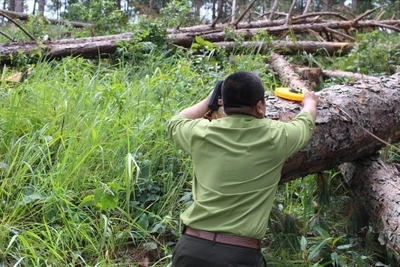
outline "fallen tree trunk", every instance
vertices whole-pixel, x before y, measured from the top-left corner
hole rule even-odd
[[[274,41],[270,44],[263,42],[258,41],[248,42],[243,42],[239,48],[236,43],[230,42],[216,42],[215,44],[221,47],[226,48],[226,51],[230,53],[234,51],[237,52],[241,52],[248,51],[252,49],[256,52],[263,54],[268,53],[272,50],[280,54],[292,54],[298,51],[302,51],[314,54],[321,51],[327,54],[332,55],[336,54],[345,55],[353,49],[354,45],[351,43],[323,42],[301,41],[291,42],[293,41],[281,41],[277,40],[279,41]]]
[[[74,21],[60,20],[45,18],[48,21],[53,24],[71,25],[72,26],[76,28],[80,28],[89,27],[95,26],[91,23],[79,22]],[[14,19],[16,18],[20,20],[27,21],[31,18],[30,17],[28,14],[0,9],[0,13],[3,13],[10,17]]]
[[[279,78],[283,85],[288,87],[292,89],[294,91],[299,91],[301,92],[305,90],[309,90],[307,85],[301,77],[296,73],[294,71],[291,65],[280,55],[275,53],[271,53],[269,60],[274,71],[278,74]]]
[[[370,155],[387,145],[380,140],[389,141],[393,143],[399,142],[400,138],[400,93],[400,73],[388,77],[381,77],[378,81],[372,80],[355,82],[352,86],[344,85],[336,85],[317,93],[320,97],[321,102],[318,106],[318,114],[315,131],[309,144],[302,150],[285,163],[282,174],[282,183],[295,178],[331,169],[343,163],[352,161],[356,159]],[[301,104],[270,96],[267,101],[267,113],[270,118],[288,121],[293,118],[301,109]]]
[[[351,83],[351,81],[366,80],[379,80],[379,78],[378,77],[362,74],[351,72],[346,71],[330,70],[322,70],[321,68],[321,73],[324,79],[329,78],[333,78],[348,79]],[[303,73],[308,71],[312,68],[304,67],[295,67],[296,74],[297,73]]]
[[[396,164],[390,165],[384,162],[378,155],[377,157],[361,158],[350,163],[341,164],[340,169],[346,181],[349,185],[352,193],[355,197],[364,207],[368,212],[369,220],[374,229],[379,235],[379,242],[384,245],[392,251],[398,261],[400,260],[400,220],[399,222],[400,212],[399,204],[400,196],[400,165]]]
[[[0,46],[0,59],[3,64],[8,63],[13,56],[15,57],[21,52],[29,56],[37,54],[39,51],[44,56],[51,58],[59,58],[73,55],[91,58],[100,56],[103,54],[112,54],[118,49],[118,42],[123,41],[127,42],[130,40],[132,33],[122,34],[86,38],[72,39],[66,39],[55,41],[50,41],[44,42],[38,45],[36,42],[10,43]],[[295,43],[288,41],[275,41],[270,44],[259,42],[252,42],[244,43],[239,49],[246,50],[256,49],[260,53],[268,53],[272,48],[277,51],[284,53],[294,53],[298,51],[305,51],[312,53],[323,50],[328,53],[333,54],[339,51],[344,54],[350,51],[354,45],[347,43],[304,42],[300,41]],[[229,51],[233,51],[234,47],[233,43],[216,43],[219,47],[224,47]]]
[[[339,29],[346,30],[368,28],[387,28],[395,31],[400,32],[400,28],[397,27],[400,23],[400,20],[386,20],[382,21],[368,20],[363,21],[334,21],[319,23],[314,23],[290,25],[285,25],[261,28],[238,29],[233,31],[235,36],[240,36],[246,40],[249,40],[257,34],[262,32],[276,36],[289,33],[296,34],[309,34],[310,30],[319,33],[324,32],[328,29],[339,30]],[[168,36],[176,45],[186,46],[193,41],[195,36],[199,36],[205,40],[213,42],[229,41],[233,39],[227,37],[223,31],[214,32],[214,31],[210,33],[197,32],[183,33],[173,33]]]
[[[396,107],[400,106],[400,72],[392,76],[356,81],[352,86],[346,85],[337,85],[322,91],[318,93],[321,101],[318,107],[318,115],[314,134],[309,144],[285,164],[283,168],[282,183],[297,177],[319,172],[336,167],[340,164],[373,154],[385,145],[385,140],[390,140],[395,143],[400,140],[400,110]],[[270,62],[273,69],[278,75],[283,84],[295,90],[310,90],[304,81],[294,70],[292,66],[280,55],[272,53],[270,57]],[[302,106],[298,103],[284,100],[274,97],[267,100],[267,114],[271,118],[289,122],[300,110]]]

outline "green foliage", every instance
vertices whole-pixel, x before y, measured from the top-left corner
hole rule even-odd
[[[116,183],[112,183],[110,182],[106,184],[101,184],[103,185],[99,188],[98,188],[93,191],[93,194],[85,196],[81,203],[80,204],[81,207],[88,206],[93,206],[98,208],[102,210],[115,209],[118,205],[119,198],[118,195],[118,191],[124,189]]]
[[[67,11],[62,14],[63,17],[70,20],[80,21],[91,22],[95,24],[94,33],[95,31],[97,36],[100,33],[104,35],[108,34],[119,33],[123,31],[128,25],[128,20],[126,16],[121,11],[116,9],[116,5],[115,1],[107,0],[97,0],[99,1],[79,2],[68,5]]]
[[[166,7],[162,8],[160,12],[162,16],[162,18],[165,23],[166,27],[171,28],[178,28],[182,26],[187,26],[194,25],[195,23],[191,6],[190,1],[186,0],[172,0],[167,3]]]
[[[129,42],[123,41],[118,41],[117,43],[119,47],[116,52],[115,57],[117,60],[121,61],[121,59],[130,60],[135,62],[147,59],[153,52],[165,50],[161,53],[168,55],[169,53],[167,39],[167,33],[166,29],[163,25],[156,21],[152,22],[144,18],[138,21],[133,27],[131,39],[130,38]]]
[[[381,31],[376,30],[370,33],[362,34],[357,35],[357,43],[354,49],[350,52],[348,56],[342,59],[337,60],[333,67],[340,69],[370,75],[378,75],[393,74],[397,69],[400,64],[400,47],[398,44],[400,40],[398,36],[390,36],[386,33]]]

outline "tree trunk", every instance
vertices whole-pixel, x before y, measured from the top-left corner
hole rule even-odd
[[[396,164],[390,165],[386,163],[379,156],[366,158],[361,158],[350,163],[344,163],[339,167],[346,181],[349,185],[352,193],[355,197],[364,207],[368,214],[369,220],[374,229],[379,235],[378,239],[382,245],[384,245],[392,251],[398,261],[400,258],[400,210],[399,206],[400,192],[400,165]]]
[[[270,21],[274,20],[274,15],[275,13],[278,9],[278,0],[274,0],[274,1],[271,11],[270,15],[269,20]]]
[[[15,6],[14,11],[16,12],[20,12],[20,13],[24,12],[24,0],[15,0]]]
[[[224,0],[218,0],[218,3],[217,16],[220,20],[221,19],[223,14],[223,6],[225,2]]]
[[[236,0],[232,0],[231,17],[231,23],[233,24],[235,21],[236,3]]]
[[[216,18],[216,0],[212,0],[212,18],[211,18],[213,22]]]
[[[34,0],[33,5],[33,9],[32,14],[35,15],[36,15],[36,12],[37,0]]]
[[[44,16],[45,7],[46,3],[46,0],[39,0],[38,11],[39,16]]]
[[[44,42],[40,46],[42,55],[48,58],[59,58],[72,55],[91,58],[113,53],[118,49],[117,41],[129,41],[131,37],[131,33],[122,34],[96,37],[75,39],[68,39]],[[226,42],[214,43],[218,46],[226,48],[228,52],[238,51],[243,50],[243,51],[252,49],[256,53],[270,53],[271,48],[284,54],[296,53],[298,51],[305,51],[309,53],[314,53],[322,49],[332,55],[339,51],[343,54],[347,53],[353,48],[353,44],[347,43],[309,42],[305,41],[297,41],[296,43],[289,41],[274,41],[270,44],[262,42],[244,42],[239,49],[233,42]],[[39,49],[37,42],[26,42],[24,43],[11,43],[0,46],[0,60],[1,64],[8,64],[12,57],[23,51],[25,55],[30,56],[38,53]]]
[[[322,10],[323,12],[327,12],[331,11],[332,4],[332,0],[323,0],[322,3]]]
[[[350,85],[336,85],[319,92],[320,101],[314,134],[309,144],[286,163],[283,168],[282,177],[282,182],[313,173],[317,173],[327,169],[332,169],[340,164],[373,154],[378,150],[386,145],[385,141],[389,140],[394,143],[400,140],[400,90],[400,72],[390,77],[381,77],[375,80],[357,81]],[[289,122],[300,110],[302,106],[298,103],[279,99],[274,97],[267,100],[267,113],[270,118]],[[283,83],[292,88],[306,88],[304,81],[295,73],[290,64],[278,55],[272,54],[270,58],[271,65]]]
[[[293,54],[299,51],[303,51],[309,53],[316,53],[322,49],[330,55],[334,55],[340,51],[341,55],[346,54],[352,50],[354,44],[348,43],[342,43],[322,42],[300,41],[295,42],[289,41],[274,41],[270,44],[263,42],[252,41],[254,42],[243,42],[239,48],[234,42],[214,42],[217,46],[225,48],[227,52],[231,53],[236,52],[244,52],[252,50],[256,53],[265,54],[269,54],[272,48],[276,52],[282,54]]]
[[[351,8],[353,12],[356,12],[358,8],[358,0],[352,0],[351,3]]]
[[[9,0],[9,10],[11,11],[15,11],[16,1],[17,0]]]
[[[337,30],[347,30],[374,27],[386,27],[395,31],[400,32],[400,28],[395,25],[400,24],[400,20],[386,20],[382,21],[366,20],[364,21],[357,21],[356,23],[353,21],[334,21],[322,23],[306,24],[285,25],[263,28],[239,29],[234,31],[236,35],[241,35],[245,40],[249,40],[262,31],[275,36],[288,33],[297,34],[313,32],[324,32],[327,28]],[[186,47],[190,46],[193,41],[195,35],[196,35],[208,41],[215,42],[227,41],[224,32],[220,32],[216,32],[200,33],[202,32],[180,33],[170,34],[169,37],[175,44]]]
[[[312,0],[307,0],[307,2],[305,8],[303,12],[303,14],[307,14],[309,11]]]

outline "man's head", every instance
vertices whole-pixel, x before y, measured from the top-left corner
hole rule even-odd
[[[222,87],[222,97],[225,114],[229,115],[235,113],[241,113],[246,114],[253,115],[257,117],[264,117],[265,113],[265,97],[264,99],[265,91],[261,79],[255,74],[251,72],[242,71],[231,74],[224,81]]]

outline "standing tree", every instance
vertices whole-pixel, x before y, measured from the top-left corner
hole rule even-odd
[[[323,0],[322,3],[322,11],[326,12],[330,12],[332,8],[333,0]]]
[[[20,13],[24,12],[24,0],[15,0],[15,4],[14,11],[16,12],[20,12]]]
[[[38,5],[38,12],[39,16],[44,16],[44,12],[46,3],[46,0],[39,0]]]

